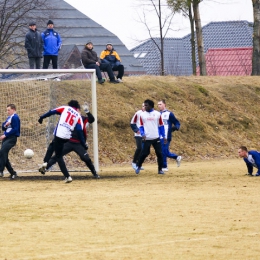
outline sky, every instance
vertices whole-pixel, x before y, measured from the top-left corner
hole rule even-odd
[[[138,45],[142,42],[149,38],[148,30],[143,21],[144,13],[147,20],[146,23],[151,31],[153,37],[159,36],[158,31],[158,19],[150,6],[143,6],[141,0],[64,0],[68,3],[114,34],[130,49]],[[252,0],[204,0],[200,5],[200,13],[202,26],[214,21],[246,20],[253,23],[253,15]],[[170,29],[167,34],[167,37],[182,37],[190,33],[189,24],[189,20],[180,14],[176,14],[172,20]]]

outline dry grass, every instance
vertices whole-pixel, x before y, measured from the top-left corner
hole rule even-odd
[[[101,169],[102,180],[95,180],[80,174],[73,174],[74,181],[70,184],[63,184],[60,174],[40,176],[36,173],[31,175],[25,174],[15,181],[11,181],[5,177],[0,180],[2,199],[0,207],[0,259],[10,260],[69,259],[79,260],[92,259],[166,259],[259,259],[260,252],[259,245],[260,225],[259,178],[245,176],[246,168],[242,160],[235,159],[209,162],[184,162],[179,169],[175,164],[170,164],[170,172],[164,176],[159,176],[156,171],[156,165],[144,165],[145,169],[138,177],[129,166],[107,167]]]
[[[144,76],[140,77],[124,77],[124,83],[114,85],[107,82],[103,85],[97,85],[98,111],[99,151],[99,157],[101,165],[106,165],[126,163],[131,163],[135,143],[130,125],[130,120],[136,110],[140,109],[142,102],[148,98],[154,100],[156,104],[159,99],[166,98],[168,109],[173,111],[182,124],[179,132],[174,132],[171,148],[174,152],[183,156],[185,160],[189,161],[209,159],[236,158],[238,145],[245,145],[249,148],[259,149],[260,145],[259,137],[260,121],[260,112],[258,104],[260,103],[260,83],[258,77],[175,77]],[[39,82],[34,84],[51,84],[53,100],[53,107],[65,104],[71,99],[77,99],[81,102],[91,99],[90,82],[86,80]],[[35,156],[35,168],[42,159],[44,150],[38,142],[45,139],[45,129],[43,125],[40,127],[37,122],[38,115],[46,110],[36,104],[42,104],[42,100],[50,102],[37,95],[34,103],[33,115],[34,125],[44,137],[40,137],[32,142],[33,150],[40,146],[39,157]],[[26,120],[22,121],[22,130],[27,127]],[[153,152],[148,160],[154,161],[155,157]],[[20,109],[27,108],[26,104],[22,103]],[[89,139],[91,155],[91,135]],[[11,87],[16,87],[14,82]],[[6,116],[3,114],[3,121]],[[25,84],[21,87],[25,89]],[[74,160],[71,164],[75,164]]]
[[[156,105],[159,99],[166,99],[168,109],[172,110],[181,123],[181,130],[173,134],[172,150],[181,155],[187,160],[233,158],[237,155],[237,147],[243,144],[251,148],[259,149],[260,145],[259,139],[260,113],[258,105],[260,101],[260,83],[258,77],[169,77],[143,76],[124,78],[124,84],[111,85],[107,83],[103,86],[98,86],[98,112],[100,151],[100,157],[101,163],[115,163],[130,162],[132,157],[134,141],[132,132],[129,126],[129,122],[135,111],[139,109],[143,101],[148,98],[154,100]],[[154,153],[150,158],[154,160]]]

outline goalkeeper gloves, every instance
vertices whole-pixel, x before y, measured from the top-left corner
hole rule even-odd
[[[38,121],[41,125],[43,121],[43,118],[40,117],[38,120]]]
[[[87,102],[84,102],[83,106],[82,104],[82,107],[85,112],[85,113],[89,113],[89,106]]]

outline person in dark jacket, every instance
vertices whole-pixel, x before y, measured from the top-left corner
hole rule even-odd
[[[40,33],[37,31],[35,22],[30,22],[29,25],[29,30],[26,35],[25,38],[25,50],[26,48],[28,54],[29,62],[30,69],[35,69],[33,68],[40,69],[40,65],[42,56],[43,46],[43,41]]]
[[[121,63],[121,61],[120,57],[116,51],[114,49],[111,43],[109,43],[106,45],[106,49],[102,51],[100,55],[101,63],[107,63],[111,65],[113,71],[118,71],[117,79],[119,82],[123,82],[122,79],[122,78],[124,74],[124,67]]]
[[[58,69],[58,55],[60,48],[61,50],[62,41],[60,36],[58,32],[53,29],[54,25],[52,20],[49,20],[47,23],[47,29],[41,34],[44,44],[44,51],[43,55],[44,57],[43,65],[43,69],[48,69],[50,62],[51,60],[52,62],[53,69]]]
[[[98,57],[96,52],[94,51],[93,50],[93,43],[90,41],[88,41],[85,46],[81,54],[82,63],[86,69],[96,69],[96,73],[98,80],[99,83],[103,85],[104,81],[102,78],[101,70],[107,72],[110,80],[110,83],[118,83],[120,82],[116,80],[112,70],[112,68],[110,64],[107,64],[101,63],[100,59]]]

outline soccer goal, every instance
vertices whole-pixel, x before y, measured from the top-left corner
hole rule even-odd
[[[33,172],[38,171],[38,166],[42,163],[47,148],[53,137],[53,131],[59,118],[58,114],[45,119],[42,124],[37,123],[40,115],[50,110],[59,106],[66,105],[71,99],[78,100],[80,104],[87,102],[90,104],[90,111],[95,118],[95,122],[89,125],[87,142],[89,147],[88,151],[97,171],[99,171],[98,148],[97,104],[96,83],[96,75],[94,69],[51,69],[47,70],[41,69],[37,70],[21,69],[0,69],[0,88],[1,94],[0,113],[1,125],[7,117],[6,110],[6,106],[12,103],[16,105],[17,113],[21,120],[21,135],[18,139],[17,145],[10,151],[9,156],[14,169],[20,172]],[[76,154],[71,153],[64,158],[69,171],[88,171],[88,169]],[[26,159],[23,154],[25,149],[32,149],[35,156],[31,159]],[[84,115],[85,113],[82,109],[80,114]],[[56,165],[54,171],[59,169]]]

